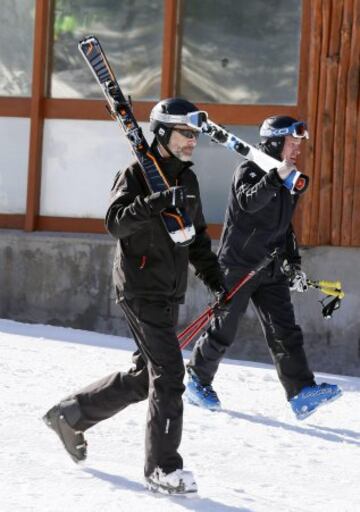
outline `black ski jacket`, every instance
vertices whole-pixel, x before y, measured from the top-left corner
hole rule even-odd
[[[191,168],[192,162],[183,163],[176,158],[162,159],[153,145],[152,149],[170,185],[186,186],[187,194],[195,197],[188,200],[187,211],[194,224],[196,236],[191,245],[185,247],[174,244],[166,230],[160,215],[153,214],[144,198],[150,194],[139,164],[135,163],[122,172],[117,174],[111,193],[111,203],[107,211],[105,223],[110,234],[118,240],[114,261],[113,276],[118,299],[127,298],[167,299],[179,303],[183,302],[187,284],[188,261],[194,266],[196,273],[210,289],[215,289],[224,281],[216,255],[211,250],[211,241],[206,231],[207,227],[204,220],[197,178]]]
[[[287,258],[289,262],[300,264],[301,262],[295,235],[291,223],[292,217],[298,196],[292,195],[284,186],[275,169],[267,173],[260,169],[255,163],[248,161],[240,165],[235,172],[231,188],[229,202],[225,217],[225,221],[219,248],[219,259],[222,265],[227,268],[234,268],[239,267],[252,268],[263,259],[265,255],[278,248],[282,257]]]

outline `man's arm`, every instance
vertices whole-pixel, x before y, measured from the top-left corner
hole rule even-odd
[[[129,236],[145,226],[150,222],[151,212],[149,207],[144,200],[144,192],[140,184],[134,176],[134,168],[130,167],[124,171],[117,174],[111,191],[110,200],[110,205],[107,211],[105,219],[105,225],[109,233],[116,238],[125,238]]]
[[[263,171],[256,165],[250,162],[246,162],[236,170],[233,185],[235,194],[239,205],[241,209],[250,213],[255,212],[262,209],[269,203],[276,192],[284,185],[275,168],[267,173]]]
[[[171,187],[161,192],[147,193],[146,186],[144,181],[141,175],[136,176],[136,167],[130,167],[122,173],[118,173],[111,191],[111,203],[106,214],[105,223],[107,230],[116,238],[125,238],[142,229],[148,224],[153,216],[157,216],[165,209],[171,207],[181,207],[184,203],[186,197],[183,187]]]
[[[286,234],[286,250],[285,257],[289,263],[301,266],[301,257],[299,252],[299,248],[294,230],[291,223]]]
[[[286,236],[286,246],[284,260],[282,267],[284,274],[288,277],[290,289],[292,291],[305,292],[308,288],[306,273],[301,270],[301,258],[294,230],[290,223]]]

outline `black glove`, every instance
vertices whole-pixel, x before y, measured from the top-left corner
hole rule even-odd
[[[187,197],[185,187],[179,186],[175,186],[167,189],[163,191],[153,193],[145,198],[145,200],[148,204],[150,208],[153,213],[157,214],[168,208],[184,208],[186,204]]]
[[[214,295],[215,295],[216,301],[214,306],[214,310],[215,314],[222,311],[227,311],[229,307],[231,300],[227,300],[227,297],[229,292],[225,285],[221,282],[220,282],[211,286],[211,290]]]
[[[216,300],[212,308],[213,312],[213,316],[211,320],[211,325],[213,329],[217,330],[221,329],[224,320],[230,308],[230,304],[231,300],[226,300],[228,294],[228,290],[224,284],[220,282],[211,286],[211,291],[215,296]]]

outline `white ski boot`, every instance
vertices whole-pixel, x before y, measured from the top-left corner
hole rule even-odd
[[[166,475],[158,466],[149,477],[146,477],[146,487],[153,492],[157,492],[170,495],[193,495],[197,493],[197,486],[193,475],[191,471],[185,471],[181,469],[178,469]]]

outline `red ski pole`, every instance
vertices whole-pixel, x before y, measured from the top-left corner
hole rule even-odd
[[[218,306],[218,302],[216,302],[209,306],[192,322],[182,331],[177,335],[180,343],[180,348],[184,349],[204,327],[208,324]],[[242,287],[259,272],[273,261],[277,254],[277,250],[274,250],[271,254],[266,256],[256,267],[238,281],[229,292],[225,299],[225,303],[230,301],[240,288]]]

